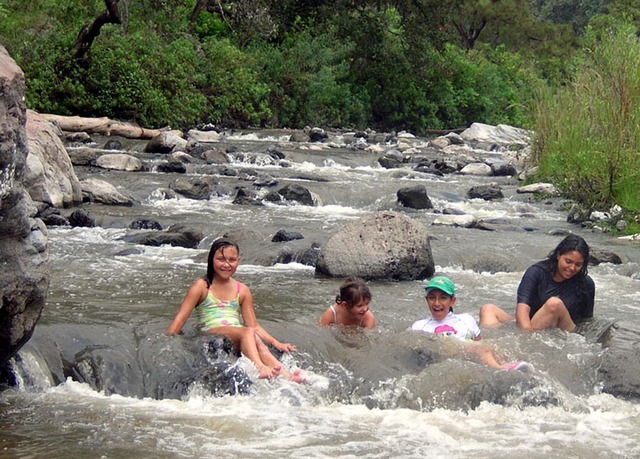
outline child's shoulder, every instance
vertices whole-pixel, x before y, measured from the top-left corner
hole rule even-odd
[[[209,289],[209,283],[207,280],[207,279],[200,277],[202,278],[199,278],[193,282],[192,287],[199,288]]]

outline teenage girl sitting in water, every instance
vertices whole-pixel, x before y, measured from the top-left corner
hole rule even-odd
[[[480,309],[480,326],[485,327],[493,327],[515,320],[519,328],[530,331],[542,330],[546,328],[556,327],[569,332],[576,331],[576,324],[592,317],[594,308],[595,286],[594,282],[588,274],[589,246],[582,237],[572,234],[565,237],[549,255],[547,259],[541,261],[531,266],[525,271],[517,291],[517,303],[515,313],[515,318],[494,304],[485,304]]]
[[[357,277],[347,277],[341,286],[334,305],[330,306],[323,314],[320,319],[320,325],[338,325],[357,326],[365,328],[374,328],[375,324],[375,318],[373,314],[370,310],[370,303],[372,298],[370,290],[363,280]]]
[[[280,342],[269,334],[258,324],[255,313],[252,294],[248,287],[232,278],[239,266],[239,249],[237,244],[229,239],[219,238],[214,241],[209,252],[206,278],[199,279],[192,284],[185,296],[174,319],[166,330],[167,334],[179,334],[192,312],[196,312],[199,330],[206,333],[223,335],[230,339],[236,348],[256,365],[260,378],[273,378],[280,375],[297,382],[304,381],[299,370],[289,374],[266,346],[265,342],[284,352],[296,351],[295,345]]]

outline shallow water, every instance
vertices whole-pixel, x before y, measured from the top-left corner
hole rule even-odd
[[[615,251],[625,263],[589,268],[597,286],[595,314],[599,321],[639,321],[640,248],[567,223],[559,201],[538,201],[516,193],[517,182],[498,177],[506,199],[495,202],[465,199],[466,190],[489,179],[455,175],[440,177],[414,173],[409,179],[377,166],[375,154],[325,148],[321,150],[286,150],[291,168],[236,162],[237,169],[273,174],[283,183],[299,182],[321,197],[323,206],[235,206],[227,196],[206,201],[158,199],[158,191],[176,178],[156,173],[108,173],[77,169],[78,176],[99,175],[135,195],[140,204],[131,208],[87,206],[102,224],[102,228],[51,228],[49,234],[52,277],[48,303],[31,342],[21,351],[20,388],[0,393],[0,457],[103,458],[250,457],[620,458],[640,456],[640,421],[638,400],[624,400],[603,392],[598,372],[604,349],[587,336],[551,331],[526,335],[511,327],[486,332],[486,341],[506,362],[525,359],[535,366],[534,374],[493,370],[461,358],[455,348],[436,339],[405,332],[413,321],[428,316],[421,281],[369,282],[378,326],[375,331],[353,332],[317,326],[317,319],[334,298],[341,280],[315,276],[313,268],[299,264],[260,265],[271,235],[282,228],[303,233],[306,241],[323,243],[342,225],[375,210],[400,210],[426,225],[429,231],[437,272],[450,276],[458,286],[457,312],[476,314],[480,305],[491,300],[513,312],[516,287],[525,268],[547,254],[562,237],[549,234],[554,230],[573,231],[585,237],[592,247]],[[163,334],[188,286],[207,269],[203,258],[211,239],[228,230],[242,229],[255,237],[241,245],[242,264],[235,276],[253,290],[259,322],[281,341],[296,343],[299,351],[283,359],[286,366],[302,368],[310,382],[301,386],[284,380],[254,381],[248,395],[214,396],[206,387],[195,383],[182,397],[155,397],[143,391],[162,384],[181,359],[180,345],[199,345],[189,321],[185,336],[167,337]],[[120,240],[136,217],[157,218],[165,227],[180,222],[204,229],[207,236],[198,250],[172,247],[139,247],[140,253],[119,257],[118,252],[132,246]],[[108,389],[96,390],[90,383],[69,379],[59,382],[42,358],[58,346],[77,360],[76,346],[86,352],[84,341],[122,357],[132,368],[121,368],[107,360],[102,368],[85,368],[86,374],[98,374]],[[495,226],[496,232],[431,225],[445,206],[463,210]],[[398,188],[424,183],[436,208],[433,212],[402,209],[394,201]],[[261,152],[274,140],[233,139],[244,151]],[[242,358],[237,364],[251,375],[255,370]],[[330,180],[323,182],[295,178],[305,174]],[[236,183],[238,178],[220,177],[221,182]],[[129,395],[112,388],[131,387]]]

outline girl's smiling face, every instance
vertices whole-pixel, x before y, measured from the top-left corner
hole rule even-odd
[[[363,319],[364,315],[369,311],[370,307],[370,302],[365,300],[361,300],[360,302],[352,306],[347,306],[347,309],[351,315],[359,321]]]
[[[584,258],[580,252],[576,251],[570,251],[559,256],[555,273],[553,279],[557,282],[562,282],[572,278],[574,276],[584,267]]]
[[[456,302],[456,298],[449,295],[439,289],[433,288],[426,293],[426,299],[430,312],[435,320],[440,321],[444,319]]]
[[[239,263],[239,254],[235,247],[230,246],[221,248],[216,251],[213,258],[214,270],[215,274],[223,278],[230,278],[237,270]]]

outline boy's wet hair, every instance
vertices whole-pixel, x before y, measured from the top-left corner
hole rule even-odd
[[[352,307],[362,302],[369,303],[372,297],[369,289],[363,279],[355,276],[351,276],[346,278],[340,287],[339,293],[336,297],[336,303],[345,302],[348,307]]]
[[[205,278],[208,286],[210,286],[213,280],[214,274],[214,265],[213,260],[216,252],[220,249],[224,249],[228,247],[234,247],[237,251],[239,255],[240,253],[238,244],[230,239],[221,237],[214,240],[212,244],[208,255],[207,274]]]

